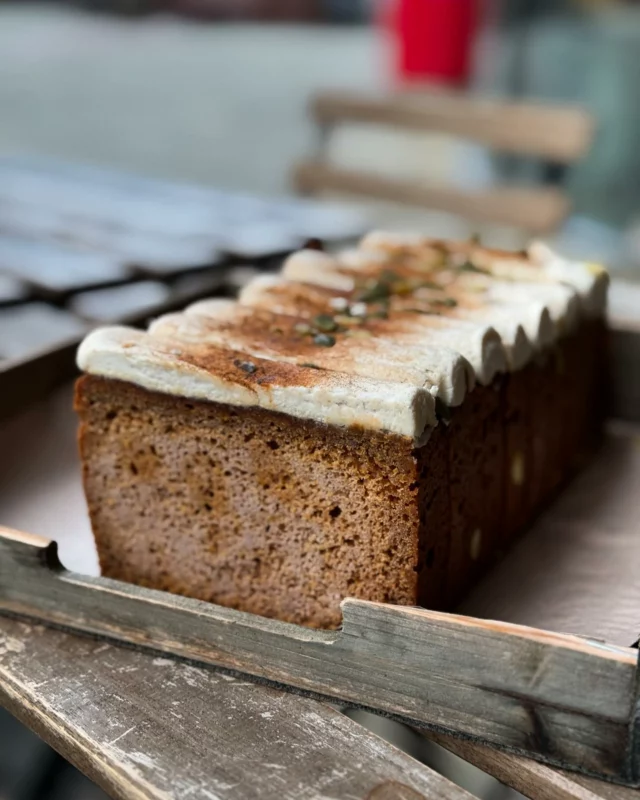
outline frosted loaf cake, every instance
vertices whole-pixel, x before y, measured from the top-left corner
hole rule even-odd
[[[307,625],[332,628],[340,623],[339,601],[346,596],[436,608],[451,608],[477,577],[556,490],[597,437],[603,413],[604,313],[608,278],[601,266],[565,261],[540,243],[523,253],[489,250],[472,242],[454,243],[377,233],[367,236],[357,249],[333,255],[306,250],[289,257],[280,274],[256,278],[242,292],[238,301],[208,300],[154,321],[147,332],[110,327],[90,333],[79,349],[78,362],[84,373],[76,392],[84,484],[103,574],[113,577]]]

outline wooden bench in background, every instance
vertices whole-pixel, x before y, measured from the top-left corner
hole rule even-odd
[[[589,152],[594,132],[594,122],[587,112],[577,108],[506,102],[438,92],[375,97],[351,92],[326,92],[313,97],[310,113],[322,132],[320,152],[317,157],[299,162],[294,169],[293,180],[297,190],[305,194],[315,194],[326,191],[344,193],[453,213],[477,222],[509,225],[537,234],[551,232],[558,228],[570,212],[570,202],[566,193],[558,186],[498,186],[476,190],[419,181],[400,180],[371,172],[332,164],[328,157],[329,134],[338,126],[347,123],[369,124],[419,132],[444,134],[478,143],[496,152],[536,158],[546,164],[564,168],[580,160]]]

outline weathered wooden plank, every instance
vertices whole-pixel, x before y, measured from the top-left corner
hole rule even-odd
[[[423,796],[468,797],[410,759],[400,758],[398,752],[354,724],[345,732],[341,718],[326,706],[279,693],[215,673],[12,620],[0,619],[0,704],[9,706],[16,715],[116,797],[156,796],[164,791],[179,799],[181,790],[191,793],[199,780],[210,793],[230,769],[242,774],[224,782],[230,788],[214,797],[267,797],[272,773],[263,766],[281,761],[276,791],[283,797],[307,797],[314,791],[334,797],[352,796],[392,800],[417,800]],[[629,800],[637,795],[618,786],[555,770],[530,760],[443,735],[427,733],[431,739],[536,800]],[[369,777],[381,781],[369,794],[366,782]],[[313,771],[299,764],[306,758]],[[313,714],[313,727],[307,726],[309,714]],[[138,786],[138,779],[147,779],[147,786]],[[150,768],[150,763],[162,765],[160,770]]]
[[[435,92],[386,96],[378,96],[346,91],[334,91],[318,93],[312,101],[312,114],[318,123],[325,126],[347,122],[373,123],[426,132],[446,133],[475,141],[502,151],[545,158],[558,163],[570,163],[585,156],[590,146],[594,130],[594,120],[585,110],[570,107],[508,102],[498,99],[480,98],[462,94]]]
[[[436,733],[422,731],[423,735],[427,738],[495,777],[503,783],[515,789],[533,800],[637,800],[638,796],[637,790],[597,780],[589,777],[552,768],[523,757],[507,753],[475,743]]]
[[[441,797],[450,800],[471,800],[471,795],[324,704],[192,666],[9,619],[0,619],[0,703],[116,798],[232,800],[305,800],[325,798],[383,798],[402,800]]]
[[[295,168],[293,178],[297,189],[303,193],[336,192],[352,194],[452,213],[474,221],[497,223],[514,226],[537,233],[553,231],[563,221],[569,211],[569,204],[566,196],[558,190],[551,188],[528,188],[500,187],[474,191],[465,191],[455,187],[396,179],[358,170],[344,168],[315,160],[308,160],[299,163]]]
[[[86,578],[65,571],[58,563],[55,544],[4,529],[0,535],[0,610],[36,618],[230,669],[306,692],[387,713],[414,724],[465,735],[553,763],[622,781],[635,781],[629,732],[636,701],[636,651],[522,627],[415,609],[348,600],[343,603],[343,629],[336,632],[314,631],[193,600],[100,578]]]

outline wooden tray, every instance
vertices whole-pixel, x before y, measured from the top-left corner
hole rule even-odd
[[[468,738],[553,764],[633,786],[640,785],[637,651],[629,647],[637,639],[640,587],[635,578],[638,549],[634,528],[638,515],[635,498],[640,496],[640,454],[634,429],[616,429],[608,439],[599,460],[576,481],[537,526],[464,604],[475,617],[492,613],[503,622],[348,600],[343,603],[343,628],[337,632],[319,632],[101,578],[88,578],[65,571],[57,560],[55,543],[4,529],[0,537],[0,613],[29,618],[237,672],[299,692],[367,708],[415,725]],[[629,420],[637,411],[640,335],[626,328],[613,330],[613,408]],[[524,619],[537,628],[514,625]]]

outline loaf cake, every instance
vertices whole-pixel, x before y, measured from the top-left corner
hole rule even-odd
[[[235,300],[208,300],[154,321],[146,332],[117,326],[93,331],[80,346],[76,404],[85,491],[103,575],[313,627],[330,628],[340,625],[340,603],[344,596],[449,610],[552,496],[596,442],[603,418],[604,314],[608,277],[600,265],[565,261],[540,242],[519,253],[486,249],[474,241],[454,243],[420,237],[373,233],[355,249],[333,255],[308,249],[290,256],[279,274],[256,277]]]

